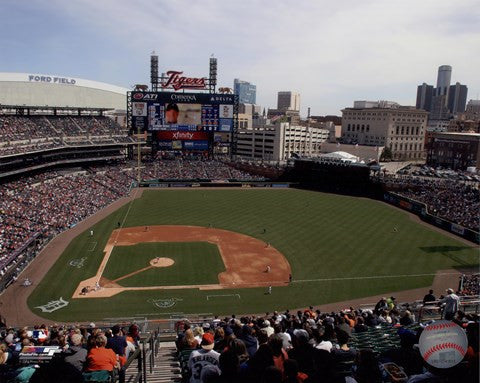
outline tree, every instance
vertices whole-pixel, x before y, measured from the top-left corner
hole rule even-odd
[[[382,161],[388,161],[392,160],[392,152],[390,148],[385,146],[381,154],[380,159]]]

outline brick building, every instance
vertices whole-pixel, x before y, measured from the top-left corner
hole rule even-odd
[[[480,168],[480,133],[440,132],[434,132],[427,153],[427,165],[435,167],[440,166],[446,168],[450,168],[456,170],[466,170],[467,167],[474,166],[478,169]]]

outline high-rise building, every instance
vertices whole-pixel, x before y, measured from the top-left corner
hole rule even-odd
[[[465,112],[466,103],[468,90],[467,86],[456,82],[456,84],[450,86],[448,94],[448,108],[452,114],[462,113]]]
[[[277,108],[278,110],[284,112],[289,110],[294,111],[300,111],[300,94],[296,92],[288,91],[278,91]]]
[[[422,109],[427,111],[431,111],[432,105],[432,100],[434,93],[434,87],[425,83],[422,84],[417,87],[417,91],[416,108],[418,109]]]
[[[436,89],[435,96],[444,95],[448,97],[448,93],[450,85],[451,79],[452,67],[448,65],[443,65],[438,68],[438,69]]]
[[[256,85],[250,83],[239,79],[234,79],[234,94],[239,96],[239,103],[252,104],[256,104]]]
[[[425,83],[417,87],[416,107],[430,112],[429,121],[438,120],[447,120],[452,116],[450,115],[464,112],[467,98],[468,87],[457,82],[455,85],[450,85],[452,72],[452,67],[448,65],[443,65],[438,68],[437,81],[435,89],[434,87]]]

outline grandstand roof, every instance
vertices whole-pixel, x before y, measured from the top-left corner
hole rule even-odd
[[[130,89],[106,83],[67,76],[57,75],[26,73],[4,72],[0,72],[0,82],[15,82],[38,83],[42,83],[50,85],[70,86],[83,87],[102,90],[126,95],[126,93]]]
[[[50,114],[54,111],[80,112],[103,112],[113,110],[113,108],[106,108],[84,107],[69,107],[47,106],[41,106],[21,105],[23,106],[15,105],[4,105],[0,104],[0,115],[5,113],[10,115],[12,111],[20,111],[20,113],[23,111],[35,111],[35,114],[43,114],[40,112],[45,112],[46,114]]]
[[[22,105],[68,107],[81,107],[125,109],[127,88],[101,82],[66,76],[29,73],[16,73],[0,72],[0,104],[9,105]]]

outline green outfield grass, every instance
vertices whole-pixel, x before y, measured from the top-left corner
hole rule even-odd
[[[175,262],[172,266],[163,268],[152,268],[115,282],[124,287],[145,286],[178,285],[181,280],[185,285],[208,284],[218,284],[218,274],[226,270],[217,246],[206,242],[166,243],[142,243],[130,246],[116,246],[113,250],[105,269],[103,276],[111,280],[115,280],[131,273],[149,266],[151,260],[157,256],[171,258]]]
[[[93,241],[85,231],[73,241],[29,298],[28,303],[34,313],[55,320],[96,320],[115,317],[140,316],[168,318],[173,313],[209,313],[220,314],[264,312],[279,309],[303,307],[431,285],[436,270],[458,267],[478,267],[478,250],[414,222],[406,213],[376,201],[309,191],[284,190],[145,190],[141,198],[120,209],[93,227],[95,235]],[[118,221],[122,222],[125,217],[125,227],[149,225],[185,225],[212,226],[249,235],[266,241],[283,253],[292,267],[293,281],[290,286],[274,288],[272,295],[266,295],[263,288],[202,291],[196,289],[126,292],[108,299],[71,299],[71,295],[80,281],[95,275],[103,255],[102,251]],[[194,257],[189,257],[184,272],[172,273],[172,284],[190,284],[195,270],[208,269],[208,276],[222,269],[223,263],[208,264]],[[69,306],[48,314],[35,307],[62,297],[68,301]],[[143,273],[120,282],[134,285],[148,286],[148,279]],[[139,266],[123,266],[123,260],[116,271],[109,266],[108,271],[112,276],[135,271]],[[152,302],[177,298],[173,307],[161,309]],[[82,269],[69,266],[70,260],[86,257]],[[166,249],[162,246],[158,246],[158,253]]]

